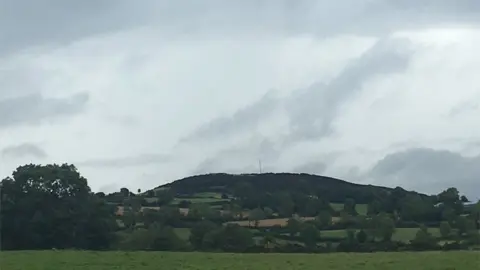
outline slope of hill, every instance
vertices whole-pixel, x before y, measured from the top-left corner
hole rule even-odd
[[[264,194],[272,192],[285,191],[307,193],[325,198],[331,202],[337,202],[342,203],[348,198],[352,198],[358,203],[367,203],[372,201],[372,199],[383,194],[387,194],[394,189],[378,186],[357,184],[334,178],[322,176],[306,174],[282,173],[242,174],[237,175],[221,173],[215,174],[207,174],[187,177],[158,187],[155,189],[170,188],[178,194],[193,194],[203,192],[215,192],[231,194],[240,183],[244,183],[252,187],[252,191]],[[400,188],[396,188],[404,192],[408,192]]]

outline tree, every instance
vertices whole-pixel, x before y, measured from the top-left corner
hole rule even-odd
[[[105,201],[91,193],[86,179],[82,177],[74,166],[67,164],[59,165],[55,164],[46,166],[30,164],[16,168],[11,177],[1,181],[1,197],[0,222],[2,239],[1,243],[2,249],[40,249],[63,248],[102,249],[110,246],[116,225],[113,208],[107,205]]]
[[[367,215],[369,216],[373,216],[378,214],[382,211],[382,207],[381,203],[377,200],[375,200],[367,204]]]
[[[252,233],[247,229],[240,226],[236,224],[229,224],[221,227],[216,230],[211,231],[205,235],[202,246],[207,249],[214,250],[218,250],[218,249],[229,252],[244,252],[254,244],[253,237]]]
[[[455,223],[455,227],[457,228],[457,232],[459,236],[463,235],[463,234],[467,233],[468,227],[468,219],[464,216],[458,216]]]
[[[263,210],[259,208],[253,209],[255,210],[250,211],[248,218],[250,222],[249,223],[252,221],[254,222],[254,226],[257,227],[258,227],[259,223],[259,220],[265,219],[265,214]]]
[[[231,213],[234,218],[237,219],[242,219],[244,215],[243,216],[243,211],[241,207],[237,204],[236,203],[232,203],[228,205],[228,209]]]
[[[144,228],[138,228],[134,229],[131,233],[124,236],[118,244],[118,248],[122,250],[139,250],[162,251],[180,251],[186,249],[186,243],[178,237],[172,228],[155,223],[150,227],[146,229]]]
[[[157,199],[157,205],[160,206],[164,206],[170,204],[174,199],[174,195],[172,191],[168,189],[161,189],[163,190],[159,190],[155,191],[155,195]]]
[[[154,190],[148,190],[146,193],[146,197],[153,198],[151,197],[155,197],[155,194]]]
[[[131,209],[125,208],[123,214],[121,218],[121,220],[125,228],[129,230],[133,230],[136,226],[137,222],[137,219],[135,213]]]
[[[167,226],[163,226],[159,224],[157,224],[149,228],[151,234],[152,242],[149,250],[160,251],[180,251],[186,249],[186,243],[181,239],[178,236],[171,227]]]
[[[295,205],[290,194],[286,192],[278,192],[280,193],[275,193],[273,196],[274,205],[276,206],[277,211],[281,217],[291,217],[294,212],[294,209]]]
[[[395,232],[395,223],[392,218],[391,218],[387,216],[383,216],[381,220],[381,227],[380,225],[381,234],[383,241],[390,241],[392,237]]]
[[[470,217],[474,222],[476,226],[477,230],[480,230],[480,199],[476,204],[472,206],[471,210]]]
[[[271,218],[273,216],[274,212],[271,208],[267,207],[264,208],[264,213],[266,218]]]
[[[263,247],[268,250],[269,250],[275,246],[276,244],[276,240],[274,236],[270,233],[266,233],[263,238],[262,244],[263,242]]]
[[[123,188],[120,189],[120,193],[125,197],[128,197],[130,194],[131,193],[128,188],[123,187]]]
[[[141,214],[141,220],[147,229],[148,228],[150,227],[155,223],[163,222],[160,214],[158,210],[150,209],[145,209]]]
[[[422,249],[429,249],[437,247],[437,244],[435,238],[428,232],[428,228],[426,226],[422,225],[417,232],[415,238],[411,242],[412,246]]]
[[[431,200],[426,199],[419,195],[406,195],[399,203],[400,211],[399,213],[403,221],[407,221],[426,222],[433,219],[437,219],[437,215],[438,211],[435,207]]]
[[[371,218],[369,225],[368,223],[368,228],[371,233],[373,237],[382,239],[384,241],[390,241],[395,231],[395,223],[392,218],[388,215],[384,213]]]
[[[240,199],[243,199],[248,197],[252,194],[254,190],[252,185],[250,183],[246,182],[238,182],[234,187],[233,192],[234,196]]]
[[[458,215],[462,214],[463,210],[463,203],[461,200],[458,190],[455,188],[448,188],[448,189],[442,192],[438,195],[438,201],[444,205],[445,206],[451,207],[454,211],[456,215]]]
[[[214,223],[210,221],[206,220],[204,220],[197,223],[192,227],[191,232],[189,239],[190,243],[197,249],[201,249],[203,248],[202,243],[203,245],[205,235],[206,235],[210,232],[216,230],[218,226]]]
[[[318,230],[313,224],[307,223],[305,224],[304,224],[300,230],[300,237],[305,245],[306,247],[311,249],[315,247],[316,247],[317,240],[319,239],[319,234],[320,234]]]
[[[449,222],[450,225],[453,226],[457,217],[457,216],[454,209],[448,205],[444,207],[442,213],[442,219]]]
[[[329,227],[330,226],[332,222],[332,218],[331,214],[327,211],[326,210],[322,210],[316,218],[317,223],[319,224],[320,228],[324,229]]]
[[[357,241],[360,243],[365,243],[368,237],[367,233],[363,230],[361,230],[357,232],[356,237]]]
[[[178,203],[178,207],[181,208],[189,208],[191,206],[191,202],[188,200],[182,200]]]
[[[354,216],[358,215],[357,211],[356,210],[356,205],[355,200],[349,198],[345,200],[344,205],[343,211],[348,214]]]
[[[347,229],[346,232],[346,238],[348,243],[351,244],[355,244],[357,240],[356,237],[356,230],[354,229]]]
[[[219,216],[209,205],[205,204],[193,204],[190,209],[188,213],[188,217],[198,220],[207,219],[212,220],[218,218]]]
[[[480,243],[480,232],[475,228],[471,229],[470,228],[467,232],[468,239],[467,240],[470,244],[475,245],[479,245]],[[471,225],[474,226],[473,222],[473,220]]]
[[[451,227],[449,223],[450,222],[444,221],[443,220],[440,224],[440,232],[442,237],[445,238],[449,237],[451,233]]]
[[[301,228],[302,222],[295,218],[291,218],[287,221],[287,225],[286,226],[289,232],[290,236],[294,236],[298,233],[299,233]]]

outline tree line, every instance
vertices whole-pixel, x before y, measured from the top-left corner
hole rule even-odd
[[[358,214],[354,196],[343,198],[343,209],[332,209],[330,197],[321,196],[325,191],[309,187],[309,181],[299,181],[298,188],[280,189],[276,186],[270,190],[257,188],[256,183],[247,181],[238,181],[220,191],[223,200],[216,205],[189,202],[187,192],[170,187],[144,192],[133,192],[125,188],[110,194],[92,192],[86,180],[72,164],[34,165],[30,164],[16,168],[11,177],[4,178],[0,184],[0,222],[1,248],[5,250],[62,249],[114,250],[211,251],[242,252],[312,252],[406,250],[465,249],[480,245],[480,203],[472,204],[453,187],[431,196],[406,191],[400,188],[390,189],[375,187],[368,191],[362,190],[361,202],[367,204],[367,214]],[[394,241],[392,237],[398,229],[417,227],[415,238],[408,243]],[[260,221],[267,218],[287,218],[286,226],[259,227]],[[339,238],[327,235],[328,230],[344,230],[345,234]],[[441,235],[439,239],[429,231],[431,227],[439,228]],[[249,226],[240,226],[237,221],[247,221]],[[350,192],[336,190],[340,195]],[[122,214],[118,214],[118,208],[122,206]],[[181,200],[175,205],[171,204],[175,200]],[[352,187],[342,182],[341,186]],[[440,240],[447,243],[440,246]],[[183,214],[181,209],[189,209]],[[199,190],[188,189],[193,193]]]

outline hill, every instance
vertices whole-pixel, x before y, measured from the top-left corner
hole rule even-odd
[[[395,189],[379,186],[357,184],[334,178],[309,174],[281,173],[245,174],[233,174],[217,173],[215,174],[206,174],[187,177],[155,188],[155,190],[159,189],[170,188],[177,194],[182,194],[186,195],[205,192],[213,192],[229,194],[233,194],[242,184],[248,186],[254,192],[264,194],[283,191],[305,193],[323,198],[334,203],[342,203],[349,198],[353,199],[358,203],[368,203],[379,196],[386,195]],[[415,192],[406,191],[401,188],[397,187],[396,190],[407,193],[419,194]]]

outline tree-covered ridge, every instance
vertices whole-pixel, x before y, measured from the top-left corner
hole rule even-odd
[[[353,199],[358,203],[367,203],[371,201],[376,197],[390,192],[394,189],[380,186],[357,184],[334,178],[322,176],[300,173],[273,173],[251,174],[232,174],[218,173],[214,174],[206,174],[187,177],[158,187],[155,189],[170,188],[179,194],[191,194],[203,192],[217,192],[230,193],[234,192],[239,182],[252,186],[252,192],[263,193],[261,194],[283,191],[300,192],[304,194],[315,195],[326,199],[332,202],[342,203],[347,199]]]
[[[408,191],[398,187],[393,189],[389,188],[355,184],[332,178],[300,174],[270,174],[238,175],[216,174],[190,177],[144,192],[140,190],[133,191],[123,188],[111,194],[93,193],[90,189],[87,181],[72,164],[42,166],[30,164],[17,168],[10,177],[3,179],[0,184],[1,192],[0,225],[1,247],[8,250],[61,249],[139,250],[256,252],[323,252],[346,251],[367,252],[376,251],[473,249],[480,246],[480,203],[471,203],[453,187],[435,195],[426,195]]]

